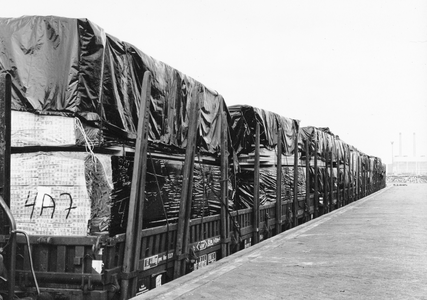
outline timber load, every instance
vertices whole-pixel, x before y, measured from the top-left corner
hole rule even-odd
[[[0,106],[0,134],[5,142],[0,147],[0,279],[0,296],[35,297],[45,292],[62,299],[128,299],[282,232],[377,191],[385,186],[385,168],[379,158],[369,156],[344,142],[326,128],[300,127],[300,121],[246,105],[227,106],[222,96],[191,77],[147,55],[134,46],[115,38],[87,19],[73,19],[51,16],[28,16],[14,19],[0,19]]]

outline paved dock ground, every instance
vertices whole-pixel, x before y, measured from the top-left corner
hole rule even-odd
[[[196,271],[140,296],[134,299],[427,299],[427,184],[409,184],[405,186],[391,186],[372,195],[281,234]]]

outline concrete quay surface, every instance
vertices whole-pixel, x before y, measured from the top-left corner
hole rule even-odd
[[[427,184],[409,184],[405,186],[389,186],[382,190],[323,216],[280,234],[164,285],[134,298],[139,300],[146,299],[427,299]]]

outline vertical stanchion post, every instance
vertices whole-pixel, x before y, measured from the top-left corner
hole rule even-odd
[[[257,244],[259,241],[259,234],[260,212],[260,204],[259,200],[260,190],[260,181],[259,183],[260,177],[260,126],[258,122],[256,122],[255,143],[255,151],[254,174],[254,192],[253,215],[253,222],[254,220],[253,229],[253,244]]]
[[[353,175],[353,164],[352,153],[350,147],[348,148],[349,164],[349,202],[350,204],[353,200],[353,179],[352,181]]]
[[[306,217],[306,221],[309,221],[310,219],[310,157],[309,152],[310,148],[309,145],[311,141],[310,137],[308,137],[306,141],[306,148],[305,146],[306,156],[305,162],[306,168],[306,205],[305,209]]]
[[[333,177],[333,149],[331,149],[330,156],[330,173],[329,184],[330,188],[329,199],[329,211],[333,211],[334,209],[334,201],[333,203],[334,198]]]
[[[354,151],[352,151],[351,159],[351,163],[352,181],[352,197],[351,201],[354,202],[356,199],[356,182],[357,174],[356,176],[357,170],[357,166],[355,158],[356,158],[356,152]]]
[[[323,210],[322,214],[328,213],[329,212],[328,207],[329,209],[329,196],[328,189],[329,191],[328,176],[328,169],[329,157],[329,153],[326,149],[324,153],[325,157],[325,161],[323,181]]]
[[[3,203],[10,208],[10,170],[11,148],[11,76],[6,73],[0,74],[0,195],[3,199]],[[7,224],[8,219],[6,211],[3,211],[0,205],[0,234],[10,234],[9,245],[9,250],[5,259],[9,272],[7,285],[9,298],[14,299],[16,260],[16,252],[17,248],[16,241],[16,234],[11,230],[15,230],[14,224]],[[13,216],[10,216],[11,218],[10,222],[14,223]]]
[[[336,163],[337,175],[336,179],[337,193],[336,199],[337,205],[338,208],[342,206],[341,204],[340,189],[340,155],[339,146],[337,146],[335,150],[336,150]]]
[[[355,152],[355,159],[354,163],[355,171],[355,191],[354,196],[355,194],[354,201],[358,200],[359,194],[359,153],[357,152]]]
[[[222,103],[221,124],[221,199],[222,203],[221,208],[221,238],[222,242],[221,247],[221,256],[222,258],[226,257],[229,253],[229,245],[228,241],[229,233],[229,223],[230,221],[228,217],[229,216],[228,211],[228,155],[229,157],[228,148],[228,129],[227,118],[225,112],[224,102]]]
[[[349,202],[350,204],[353,200],[353,183],[352,179],[354,175],[353,174],[353,164],[352,153],[350,147],[348,149],[349,168]]]
[[[363,159],[362,166],[363,176],[363,180],[362,185],[363,191],[362,193],[363,197],[366,197],[367,178],[367,168],[366,161],[366,157],[364,154]]]
[[[319,215],[319,210],[318,212],[319,206],[319,201],[318,182],[318,155],[317,157],[318,147],[317,132],[315,131],[316,134],[315,139],[315,143],[314,162],[314,216],[316,219]]]
[[[277,151],[276,176],[276,234],[280,234],[282,227],[282,173],[282,143],[281,138],[282,134],[282,130],[279,126],[277,134]]]
[[[361,156],[360,160],[361,176],[361,197],[359,198],[363,198],[365,196],[364,193],[364,163],[363,156]]]
[[[293,176],[294,180],[293,185],[294,192],[293,203],[293,225],[294,227],[298,225],[298,174],[298,143],[299,129],[298,127],[295,136],[294,158],[294,172]]]
[[[348,186],[346,182],[347,173],[346,173],[348,168],[347,168],[346,164],[347,164],[346,146],[347,145],[343,144],[343,193],[342,202],[343,206],[347,205],[348,203],[348,197],[347,188]]]
[[[145,191],[146,172],[148,145],[148,128],[149,110],[151,91],[151,73],[148,71],[144,73],[141,91],[141,100],[138,124],[132,180],[129,202],[128,221],[126,231],[126,236],[123,269],[124,274],[129,275],[133,272],[137,273],[139,263],[142,231],[143,215],[144,211]],[[136,276],[131,276],[122,280],[121,299],[126,299],[135,295],[137,287],[138,278],[136,273]]]
[[[361,181],[360,178],[361,172],[360,167],[361,169],[360,158],[360,153],[358,153],[357,158],[357,193],[356,200],[359,200],[360,198],[360,192],[361,188],[360,185]]]
[[[3,198],[8,207],[10,207],[10,165],[11,143],[11,76],[8,74],[0,74],[0,91],[1,95],[0,104],[0,139],[1,143],[0,156],[0,186],[3,190],[0,190],[0,194]],[[0,231],[1,234],[3,231],[3,227]]]
[[[175,248],[176,259],[174,267],[174,280],[184,274],[186,265],[185,260],[187,254],[187,250],[189,238],[189,230],[191,213],[192,191],[193,174],[196,145],[197,129],[199,114],[199,92],[198,87],[194,87],[192,94],[188,116],[189,120],[187,142],[184,165],[181,196],[180,201],[179,215],[177,227],[176,247]]]

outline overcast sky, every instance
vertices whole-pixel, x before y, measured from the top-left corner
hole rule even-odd
[[[403,138],[402,155],[413,155],[413,133],[416,132],[416,156],[427,155],[427,1],[367,1],[321,0],[227,1],[223,0],[201,1],[96,1],[92,0],[52,1],[24,1],[16,0],[2,5],[1,17],[18,17],[24,15],[54,15],[66,17],[87,18],[101,27],[108,33],[135,46],[147,54],[172,66],[222,94],[227,104],[247,104],[275,112],[283,116],[301,120],[301,126],[328,127],[345,141],[368,154],[381,157],[384,162],[391,162],[391,142],[394,141],[394,154],[399,155],[399,131]]]

